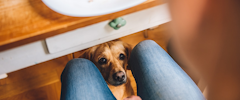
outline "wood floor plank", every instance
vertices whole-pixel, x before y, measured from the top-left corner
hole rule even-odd
[[[1,99],[13,96],[24,92],[29,91],[36,88],[43,87],[47,85],[59,82],[61,73],[65,66],[68,61],[72,59],[68,54],[67,56],[65,56],[55,59],[42,63],[36,65],[20,70],[10,73],[9,73],[7,78],[5,79],[0,80],[0,99]]]
[[[59,81],[57,82],[52,84],[44,87],[46,92],[47,92],[47,94],[48,100],[60,100],[61,88],[61,82]]]
[[[38,76],[31,79],[19,81],[17,83],[13,83],[6,85],[0,86],[0,90],[1,90],[0,92],[1,96],[0,94],[0,99],[6,98],[11,96],[19,94],[30,90],[33,89],[45,86],[51,84],[52,84],[59,81],[59,77],[56,72],[48,72],[50,73],[46,73]]]
[[[60,100],[60,89],[61,83],[59,82],[57,82],[46,86],[34,89],[32,89],[30,90],[16,95],[2,99],[0,99],[1,100]]]
[[[42,89],[41,89],[37,88],[39,89],[34,89],[20,94],[12,96],[7,98],[1,99],[0,100],[50,100],[47,98],[47,94],[46,91],[45,91]]]

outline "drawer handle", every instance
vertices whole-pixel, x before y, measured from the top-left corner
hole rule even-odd
[[[122,19],[124,18],[118,17],[120,18],[117,18],[113,20],[109,23],[110,27],[115,28],[113,29],[117,30],[123,26],[126,25],[126,20]]]

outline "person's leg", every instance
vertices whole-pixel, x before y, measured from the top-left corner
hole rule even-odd
[[[203,100],[205,99],[203,95],[197,86],[192,80],[180,67],[160,46],[153,41],[149,40],[147,40],[140,43],[136,46],[134,48],[131,54],[129,65],[131,68],[133,75],[134,76],[137,83],[137,94],[144,100]]]
[[[86,59],[80,58],[76,59],[74,59],[68,62],[61,76],[62,87],[61,92],[61,100],[116,100],[112,93],[108,87],[107,84],[103,78],[101,74],[95,65],[90,61]]]

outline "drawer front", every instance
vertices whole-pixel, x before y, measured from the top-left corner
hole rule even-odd
[[[92,25],[67,32],[66,33],[51,37],[46,39],[46,41],[49,53],[54,53],[68,49],[77,46],[91,42],[96,42],[95,45],[104,42],[127,35],[155,26],[170,21],[170,18],[168,13],[167,6],[168,5],[165,4],[161,5],[144,10],[130,14],[121,17],[126,20],[127,24],[119,29],[120,30],[115,30],[107,24],[111,21],[109,20]],[[110,39],[107,38],[110,37],[114,37]],[[80,49],[84,49],[87,47],[84,47]],[[89,45],[89,47],[91,46],[93,45]]]
[[[17,70],[33,65],[69,54],[78,51],[98,44],[124,36],[158,25],[162,24],[171,20],[167,10],[167,4],[162,5],[158,6],[141,11],[127,15],[123,16],[124,19],[127,20],[127,24],[123,27],[118,30],[114,30],[108,26],[109,20],[85,27],[68,32],[52,37],[45,39],[47,40],[38,41],[31,43],[18,47],[4,51],[0,52],[0,74],[8,73]]]

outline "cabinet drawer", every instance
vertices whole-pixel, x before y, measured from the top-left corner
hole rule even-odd
[[[151,27],[165,23],[169,21],[170,21],[170,17],[168,13],[167,6],[167,4],[162,4],[164,5],[161,5],[144,10],[126,15],[121,17],[126,20],[127,24],[119,29],[120,30],[115,30],[108,25],[108,24],[111,20],[104,21],[96,24],[81,28],[72,31],[66,32],[66,33],[51,37],[46,39],[46,42],[49,53],[54,53],[68,49],[76,46],[80,46],[84,44],[90,44],[86,46],[83,46],[79,49],[84,49],[98,44],[124,36],[143,30],[148,28]]]

